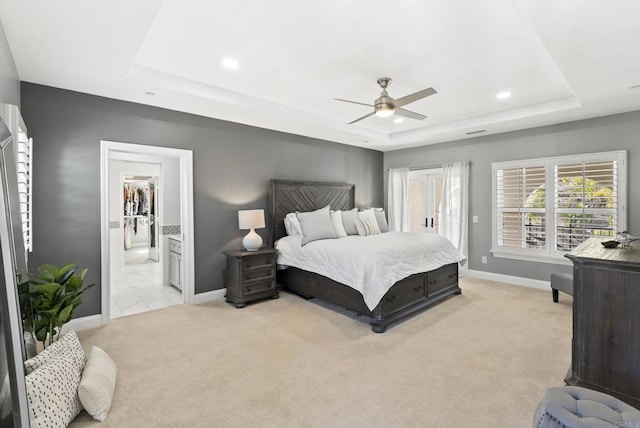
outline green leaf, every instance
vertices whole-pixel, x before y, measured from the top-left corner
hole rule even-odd
[[[61,323],[60,325],[69,321],[71,314],[73,310],[73,305],[69,305],[65,307],[64,307],[60,313],[58,317],[59,321]]]
[[[37,277],[53,282],[54,282],[55,277],[57,272],[58,272],[58,268],[56,266],[48,264],[45,264],[38,267],[38,271],[42,274]]]
[[[51,299],[55,294],[56,292],[60,290],[61,286],[60,284],[54,283],[50,283],[46,284],[39,284],[34,287],[34,292],[45,294]]]

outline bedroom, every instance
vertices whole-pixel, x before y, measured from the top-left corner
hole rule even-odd
[[[385,205],[386,170],[392,167],[418,167],[471,159],[470,214],[478,216],[479,223],[469,225],[469,268],[480,273],[504,275],[532,284],[546,281],[559,265],[503,259],[491,256],[491,162],[620,150],[627,150],[629,165],[637,165],[640,159],[637,148],[640,128],[640,93],[627,88],[640,81],[628,82],[624,88],[627,105],[615,113],[543,126],[535,125],[522,129],[469,138],[463,133],[445,143],[395,150],[376,150],[363,144],[351,145],[332,142],[330,138],[317,138],[270,130],[265,126],[253,126],[181,112],[179,107],[163,110],[159,88],[155,97],[137,93],[135,102],[119,101],[117,96],[94,96],[73,87],[62,88],[52,82],[27,78],[43,66],[35,64],[24,69],[10,66],[19,55],[16,43],[28,43],[28,39],[13,40],[7,35],[2,41],[2,102],[19,105],[34,142],[36,169],[34,181],[34,249],[29,264],[77,262],[89,268],[89,281],[98,284],[86,296],[85,301],[74,315],[78,318],[95,316],[101,312],[100,193],[100,140],[105,140],[184,149],[194,151],[194,282],[196,295],[222,289],[225,260],[222,251],[240,247],[243,234],[237,227],[237,210],[259,207],[268,209],[268,180],[279,179],[346,182],[356,184],[356,204],[361,207]],[[640,181],[640,170],[628,168],[628,230],[640,231],[638,188],[632,184]],[[353,95],[327,89],[324,98],[347,97],[364,101],[378,95],[376,71],[361,93]],[[626,51],[630,46],[621,42],[620,51],[610,52],[626,58],[619,70],[637,78],[639,72],[636,56]],[[428,80],[412,78],[416,86],[403,91],[400,76],[395,75],[390,94],[403,95],[433,84]],[[46,67],[54,67],[55,61],[69,62],[79,68],[84,65],[73,51],[53,59]],[[47,21],[42,18],[39,42],[55,31],[56,25],[45,25]],[[343,124],[367,112],[352,108],[343,112]],[[623,1],[617,8],[632,17],[637,6]],[[4,14],[9,2],[3,2],[0,19],[8,35],[8,17]],[[49,13],[64,23],[64,10],[51,9]],[[44,7],[39,1],[22,12],[27,16],[36,16],[29,8]],[[270,301],[250,307],[263,313]],[[124,44],[127,55],[141,47]],[[148,16],[135,9],[130,16]],[[606,74],[597,82],[605,84],[610,76]],[[144,24],[129,25],[143,32]],[[488,256],[488,264],[482,264],[482,256]],[[105,16],[114,14],[106,7]],[[536,404],[529,403],[530,413]],[[81,76],[74,77],[82,84]]]

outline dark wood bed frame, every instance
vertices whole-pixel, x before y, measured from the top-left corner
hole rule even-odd
[[[371,318],[370,323],[374,332],[383,333],[390,324],[397,322],[444,300],[452,295],[461,293],[458,283],[458,263],[452,263],[431,271],[412,275],[395,283],[387,292],[373,311],[367,307],[360,292],[350,287],[318,274],[292,267],[277,271],[277,284],[305,298],[318,298]],[[299,211],[312,211],[330,205],[333,210],[349,210],[355,206],[355,188],[354,184],[271,180],[271,226],[273,242],[287,234],[284,228],[284,218],[287,213]]]

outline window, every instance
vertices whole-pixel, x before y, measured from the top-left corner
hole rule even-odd
[[[16,160],[18,189],[20,204],[20,210],[24,244],[27,254],[33,250],[32,207],[32,176],[33,172],[32,157],[32,141],[27,134],[27,130],[17,105],[5,105],[5,118],[14,140],[14,152]]]
[[[19,127],[16,145],[16,153],[20,209],[25,251],[32,252],[32,184],[31,180],[32,176],[32,139],[28,138],[26,133],[23,129]]]
[[[625,199],[626,195],[626,151],[611,152],[518,161],[493,163],[493,238],[492,251],[496,256],[541,261],[565,260],[563,256],[591,236],[614,236],[617,231],[626,229]]]

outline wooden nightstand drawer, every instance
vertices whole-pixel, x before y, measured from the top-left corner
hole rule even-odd
[[[266,255],[258,255],[245,257],[243,260],[243,265],[244,269],[256,269],[266,267],[270,267],[275,265],[275,254],[268,254]]]
[[[279,294],[276,287],[275,275],[277,250],[266,248],[256,251],[227,251],[223,253],[227,256],[227,267],[225,277],[225,284],[227,291],[225,298],[228,303],[232,303],[238,308],[245,307],[247,303],[261,299],[270,298],[278,298]]]
[[[270,279],[274,278],[275,271],[271,268],[261,268],[263,269],[244,270],[244,281],[253,281],[257,280]]]
[[[249,283],[245,283],[245,295],[249,296],[254,294],[266,292],[275,291],[275,282],[272,278],[271,280],[262,281]]]

